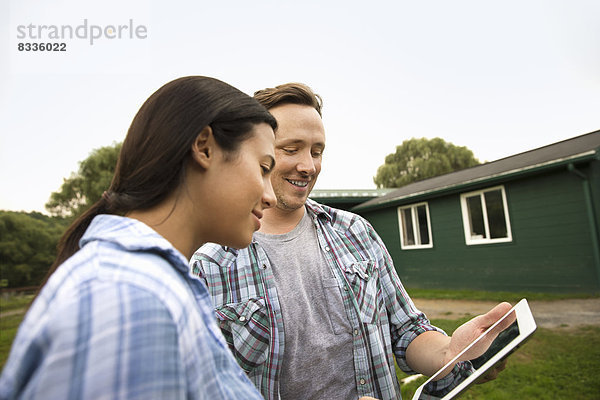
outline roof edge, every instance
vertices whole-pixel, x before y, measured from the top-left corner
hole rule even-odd
[[[528,166],[481,177],[465,181],[458,183],[427,190],[412,193],[402,196],[393,198],[368,205],[360,204],[352,208],[351,211],[369,211],[389,206],[393,203],[412,198],[417,198],[428,194],[439,193],[455,190],[473,185],[488,180],[492,181],[514,176],[532,173],[541,170],[559,166],[563,164],[568,164],[574,161],[582,161],[595,159],[600,160],[599,150],[595,149],[581,153]]]

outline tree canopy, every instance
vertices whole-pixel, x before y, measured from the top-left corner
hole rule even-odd
[[[70,177],[63,180],[63,183],[59,191],[52,193],[50,199],[45,206],[48,212],[53,216],[66,217],[76,217],[84,211],[101,197],[103,192],[109,187],[112,179],[121,147],[122,143],[118,143],[111,146],[106,146],[93,150],[88,157],[79,163],[79,169],[77,173],[72,173]]]
[[[30,213],[6,211],[0,211],[0,286],[19,287],[40,285],[56,256],[57,243],[71,220],[79,215],[102,196],[103,191],[109,187],[114,173],[121,145],[121,143],[94,149],[85,160],[79,163],[79,170],[64,181],[59,191],[52,193],[46,208],[52,217],[35,212]]]
[[[439,138],[428,139],[424,138],[411,138],[396,147],[396,152],[386,156],[385,163],[378,168],[374,181],[378,188],[396,188],[404,186],[410,183],[466,168],[472,167],[480,164],[471,150],[463,146],[456,146]]]
[[[30,213],[6,211],[0,211],[0,276],[2,283],[11,287],[36,286],[41,283],[56,256],[56,246],[60,237],[66,228],[66,220],[51,217],[35,212]]]

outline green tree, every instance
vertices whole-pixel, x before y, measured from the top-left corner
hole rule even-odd
[[[404,186],[410,183],[481,164],[474,156],[472,151],[463,146],[456,146],[439,138],[428,139],[424,138],[413,138],[405,141],[400,145],[396,147],[396,152],[386,156],[385,163],[378,168],[374,181],[378,188],[396,188]]]
[[[10,287],[36,286],[41,283],[56,256],[56,247],[59,239],[66,227],[66,222],[63,218],[49,217],[37,212],[30,213],[6,211],[0,211],[0,279],[7,280]]]
[[[70,177],[64,180],[60,190],[52,193],[50,199],[45,206],[49,213],[54,216],[74,218],[79,215],[100,198],[102,194],[110,185],[114,172],[121,147],[121,143],[110,145],[93,150],[87,158],[79,164],[79,169],[77,173],[72,173]]]

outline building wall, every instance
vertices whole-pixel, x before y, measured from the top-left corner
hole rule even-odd
[[[588,177],[590,184],[595,217],[597,230],[600,229],[600,160],[591,163],[588,169],[584,169],[584,171]],[[600,235],[600,231],[596,232]]]
[[[540,174],[504,183],[508,205],[513,242],[467,246],[465,242],[459,193],[428,200],[434,248],[427,249],[401,250],[396,206],[362,214],[371,222],[386,244],[402,280],[407,287],[424,288],[448,288],[505,291],[572,292],[592,293],[600,291],[599,277],[594,258],[589,220],[584,201],[583,186],[580,178],[564,168],[553,172]],[[579,170],[592,177],[598,177],[597,162],[595,166],[576,166]],[[598,186],[592,190],[598,195]],[[494,184],[476,189],[498,185]]]

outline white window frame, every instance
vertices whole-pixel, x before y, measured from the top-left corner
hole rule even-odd
[[[397,207],[397,211],[400,234],[400,239],[401,249],[406,250],[417,249],[432,248],[433,246],[432,234],[430,216],[428,204],[427,202],[422,202],[409,205]],[[418,206],[425,206],[427,222],[429,244],[416,244],[412,245],[404,243],[404,231],[402,217],[403,219],[402,211],[406,209],[410,209],[413,229],[413,234],[415,238],[415,241],[420,241],[421,236],[419,230],[417,211],[416,212]]]
[[[461,194],[460,198],[465,239],[467,245],[473,245],[512,242],[512,233],[506,197],[505,189],[503,185]],[[502,238],[491,238],[490,235],[489,220],[487,215],[487,211],[484,193],[492,191],[496,191],[500,189],[507,232],[507,236]],[[481,202],[485,232],[486,237],[474,238],[471,234],[471,228],[467,203],[467,197],[473,197],[479,195],[479,197]]]

